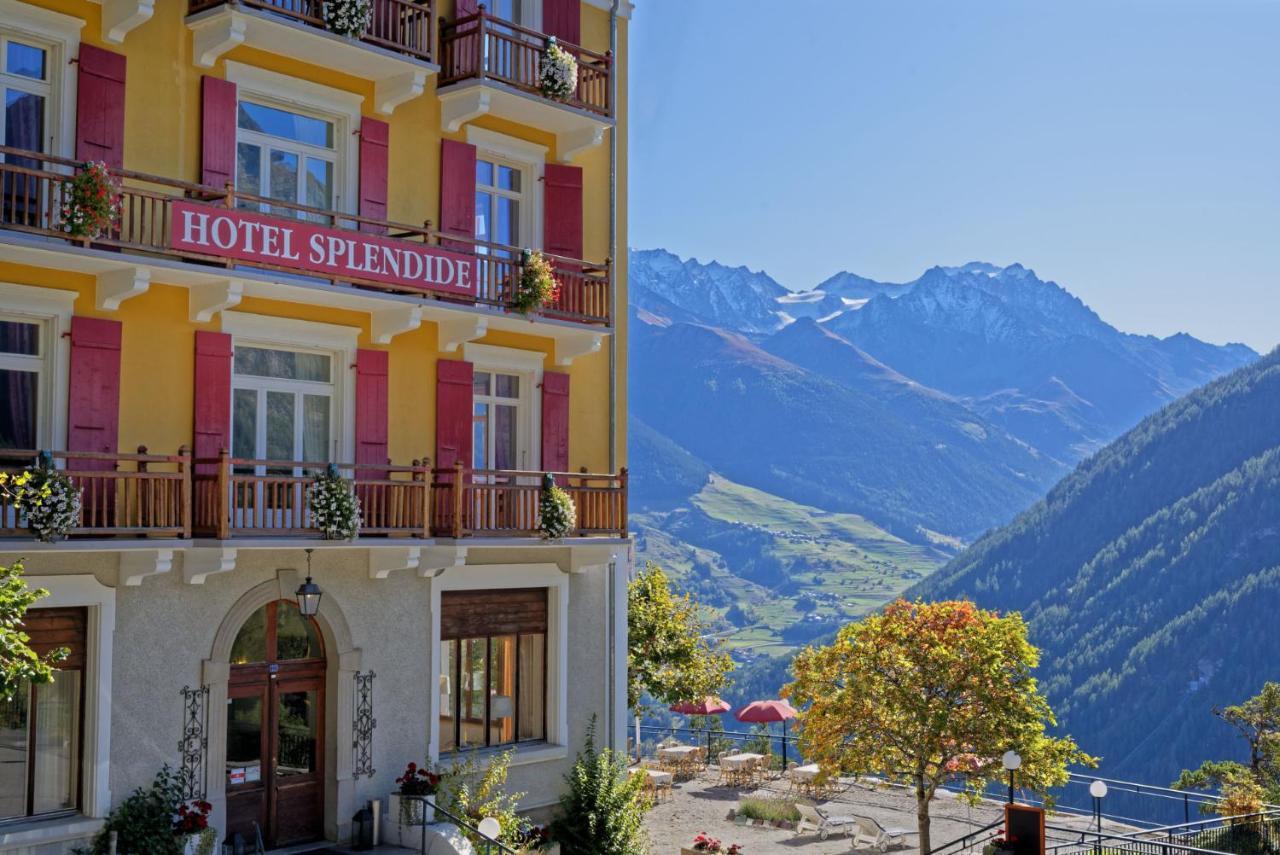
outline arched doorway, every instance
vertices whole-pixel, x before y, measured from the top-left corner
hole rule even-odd
[[[322,637],[313,619],[304,617],[291,600],[276,600],[259,607],[241,626],[232,645],[227,693],[226,738],[226,797],[228,834],[240,833],[251,846],[258,827],[268,848],[319,839],[323,836],[324,788],[324,689],[327,662]]]

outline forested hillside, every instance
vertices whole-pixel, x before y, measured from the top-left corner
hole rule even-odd
[[[1165,407],[1088,460],[1012,523],[990,534],[911,592],[929,598],[968,596],[989,607],[1020,610],[1029,619],[1033,641],[1044,650],[1040,676],[1066,728],[1089,752],[1102,755],[1107,774],[1162,783],[1206,757],[1233,756],[1241,749],[1209,712],[1214,705],[1241,701],[1277,675],[1275,623],[1280,610],[1280,354],[1279,350]]]

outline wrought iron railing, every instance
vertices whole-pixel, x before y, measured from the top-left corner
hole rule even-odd
[[[485,835],[468,819],[460,817],[437,804],[428,802],[429,796],[407,795],[400,795],[401,801],[418,802],[422,807],[418,814],[424,817],[429,814],[434,814],[435,823],[421,822],[421,842],[420,851],[426,852],[426,836],[431,824],[447,823],[455,826],[467,837],[475,851],[484,855],[519,855],[516,851],[497,840]]]

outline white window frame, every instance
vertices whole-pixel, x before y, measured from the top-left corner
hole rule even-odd
[[[240,146],[247,143],[259,149],[259,185],[256,195],[272,198],[270,184],[272,151],[294,155],[298,161],[297,181],[295,198],[283,201],[309,206],[313,205],[306,197],[308,169],[307,160],[319,160],[330,164],[330,185],[331,197],[327,205],[314,206],[327,210],[340,210],[342,196],[339,178],[341,174],[341,144],[337,137],[337,124],[332,118],[292,108],[284,108],[255,96],[238,99],[238,105],[245,102],[274,109],[281,109],[291,114],[319,120],[331,126],[334,139],[334,148],[327,148],[240,127],[237,118],[236,139],[238,160]],[[271,206],[263,204],[264,212],[269,211]]]
[[[358,203],[359,146],[355,142],[354,133],[358,130],[364,96],[236,62],[226,61],[226,79],[237,85],[237,144],[244,132],[238,126],[238,107],[240,101],[247,101],[299,113],[330,122],[334,125],[334,196],[332,210],[344,213],[357,213]],[[276,138],[248,132],[253,142],[259,142]],[[299,150],[312,148],[297,143]],[[300,193],[304,186],[300,176]],[[264,174],[269,165],[264,163]],[[316,154],[324,150],[316,148]]]
[[[77,75],[70,71],[69,61],[77,55],[85,20],[80,18],[40,8],[19,0],[0,0],[0,33],[37,44],[47,50],[48,76],[48,94],[46,104],[44,152],[67,157],[74,157],[75,104]],[[30,83],[28,78],[13,78]],[[9,78],[4,74],[7,86]]]
[[[555,564],[496,564],[492,565],[466,565],[457,573],[446,573],[431,582],[431,612],[433,616],[430,645],[431,675],[440,675],[443,658],[441,631],[441,592],[449,590],[497,590],[515,588],[547,587],[548,592],[546,679],[546,720],[545,743],[516,743],[479,751],[513,750],[512,766],[565,758],[569,739],[568,710],[568,645],[569,577]],[[431,705],[429,712],[429,757],[434,764],[440,758],[440,691],[428,692]]]
[[[518,26],[541,32],[543,19],[542,0],[518,0],[521,6],[521,20],[509,22]],[[491,9],[490,14],[497,14]]]
[[[0,319],[34,323],[40,325],[41,351],[39,357],[0,355],[0,367],[9,367],[8,362],[29,364],[39,362],[37,414],[37,448],[59,450],[65,448],[68,396],[70,351],[69,332],[74,303],[78,292],[0,282]]]
[[[540,352],[466,342],[463,346],[465,360],[472,363],[474,372],[512,374],[520,377],[520,393],[517,399],[517,449],[524,458],[518,470],[539,471],[541,467],[541,389],[546,355]],[[485,397],[484,403],[507,403],[514,399]],[[473,393],[472,415],[475,403],[482,400]]]
[[[305,417],[304,400],[307,395],[322,395],[329,399],[329,447],[323,450],[323,459],[311,461],[320,463],[341,462],[337,455],[340,446],[339,433],[340,405],[334,380],[338,371],[337,356],[334,352],[315,348],[253,342],[242,339],[233,343],[233,364],[232,385],[233,409],[236,390],[253,390],[256,394],[255,435],[254,440],[255,452],[252,456],[256,458],[267,458],[267,397],[272,391],[295,395],[294,431],[292,459],[304,461],[303,442],[305,434]],[[299,379],[267,377],[237,373],[234,368],[234,351],[241,347],[320,355],[330,359],[330,381],[312,381]],[[259,467],[259,474],[265,474],[265,467]]]
[[[505,165],[518,168],[522,171],[521,212],[520,218],[521,248],[540,249],[543,244],[544,198],[544,176],[548,147],[472,125],[467,125],[467,143],[477,146],[477,160],[495,161]]]
[[[354,462],[355,386],[350,370],[355,365],[359,328],[247,313],[227,311],[221,314],[221,330],[232,335],[233,354],[235,347],[247,346],[320,353],[331,357],[331,385],[315,382],[253,377],[253,388],[267,388],[256,384],[281,384],[273,387],[282,389],[287,385],[315,390],[322,385],[329,386],[332,397],[330,439],[332,462]],[[230,404],[234,407],[234,391],[237,375],[233,374]]]

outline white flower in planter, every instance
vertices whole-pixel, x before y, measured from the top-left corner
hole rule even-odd
[[[323,17],[325,26],[330,32],[350,38],[360,38],[370,24],[372,15],[372,0],[325,0],[323,7]]]
[[[540,89],[544,96],[559,101],[567,101],[576,93],[578,81],[578,63],[574,56],[559,46],[554,37],[548,39],[548,45],[541,58],[539,80]]]

